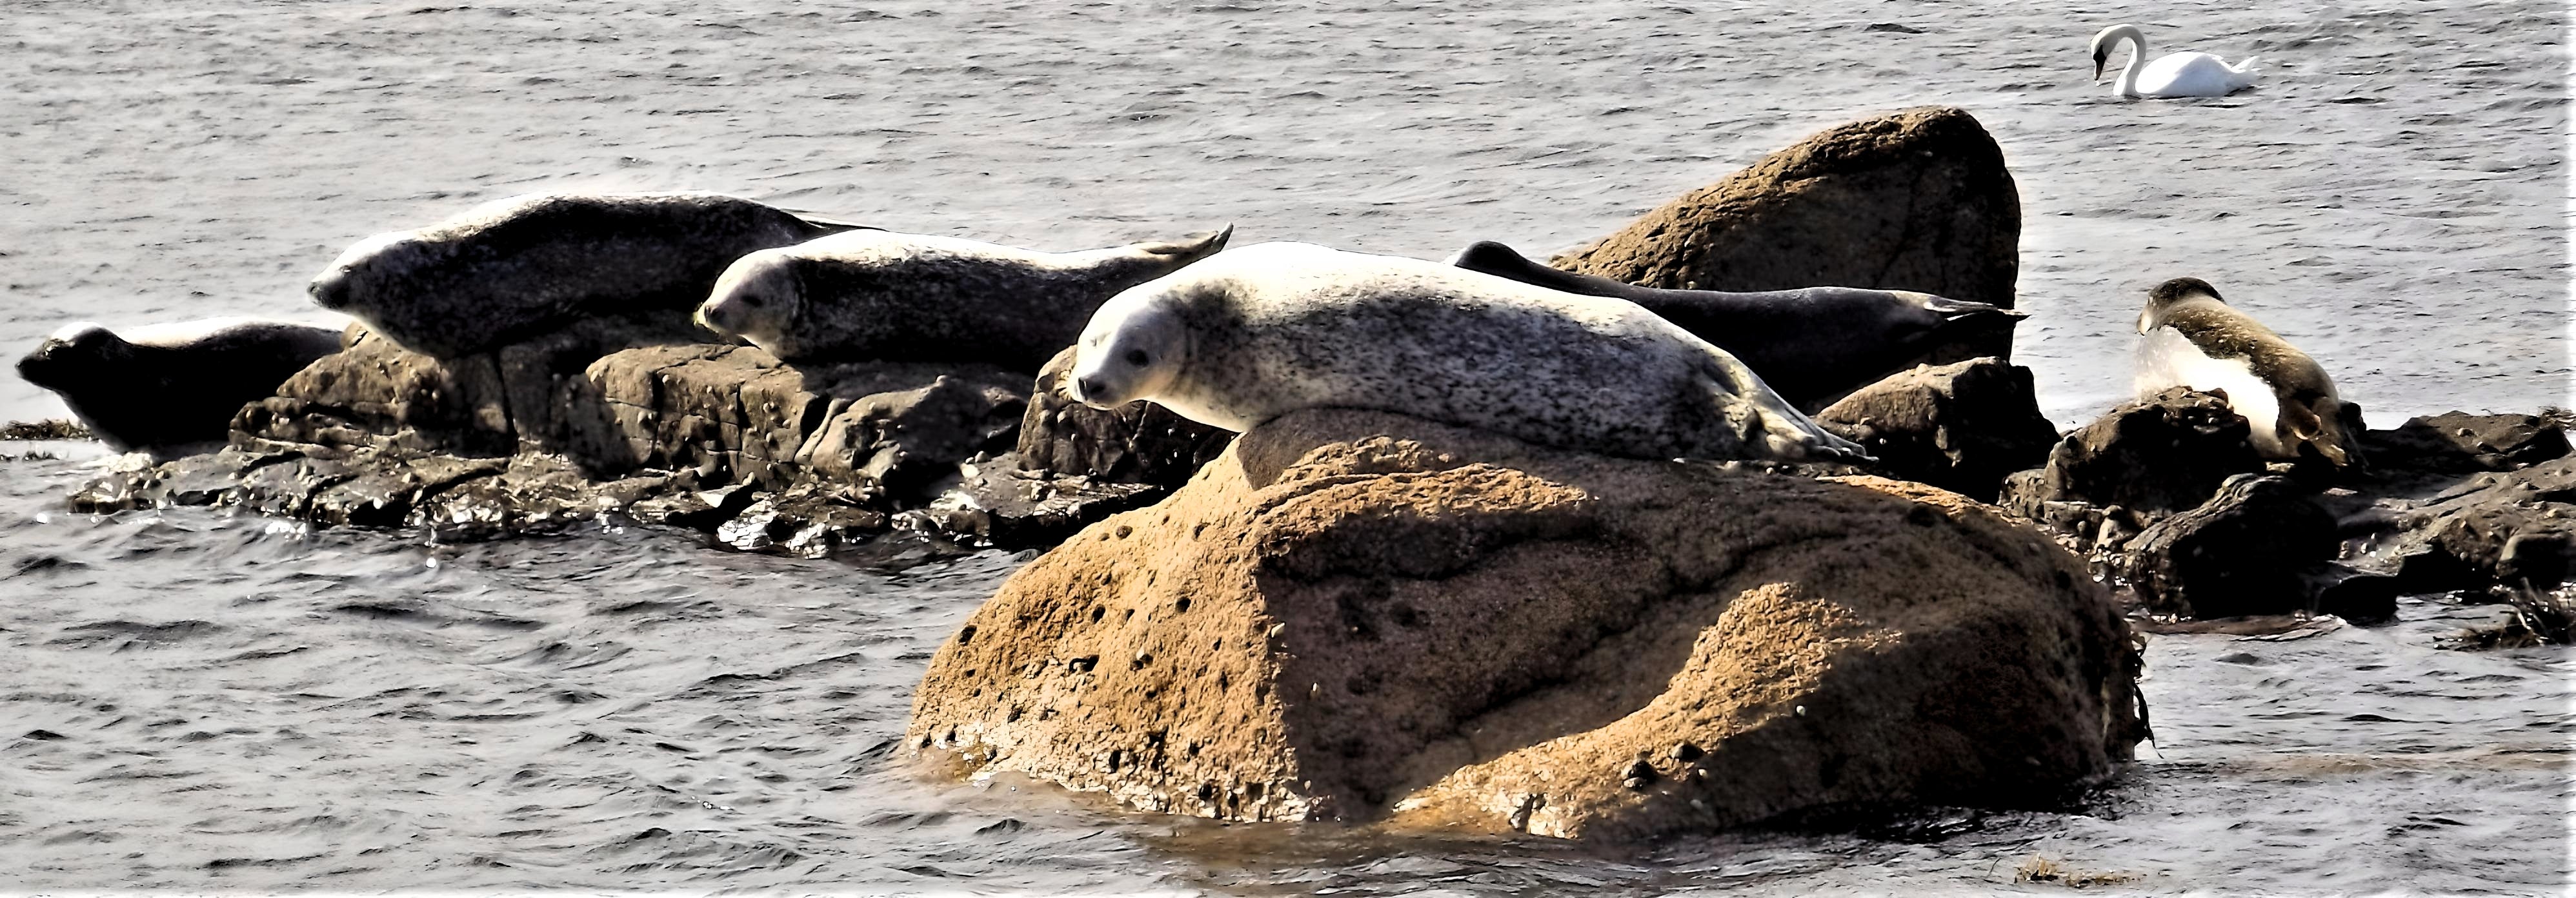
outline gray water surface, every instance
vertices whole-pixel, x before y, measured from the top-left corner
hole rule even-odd
[[[71,317],[122,323],[244,313],[314,316],[301,283],[357,236],[422,223],[481,199],[541,189],[714,189],[906,229],[1066,250],[1238,224],[1237,241],[1292,239],[1431,258],[1487,237],[1539,252],[1583,241],[1822,127],[1911,104],[1962,104],[1997,134],[2018,179],[2026,216],[2018,360],[2035,368],[2049,414],[2072,424],[2124,393],[2130,321],[2147,285],[2199,275],[2318,356],[2377,423],[2449,408],[2520,410],[2566,401],[2565,11],[2554,3],[1902,4],[1185,3],[792,5],[637,2],[446,6],[417,3],[12,3],[0,22],[0,347],[22,347]],[[504,889],[1332,894],[1594,894],[2050,891],[2013,880],[2035,858],[2129,891],[2306,894],[2385,892],[2561,894],[2569,880],[2570,650],[2447,651],[2437,640],[2503,612],[2411,601],[2392,628],[2335,628],[2290,640],[2167,634],[2150,642],[2148,688],[2158,740],[2133,772],[2075,813],[1956,814],[1915,834],[1747,832],[1612,852],[1537,841],[1433,840],[1327,826],[1231,826],[1120,811],[1036,783],[950,783],[900,762],[892,750],[928,654],[1020,561],[997,553],[895,573],[711,550],[685,534],[604,527],[561,538],[435,547],[417,533],[331,530],[192,509],[88,517],[60,502],[98,464],[94,445],[0,445],[67,458],[0,461],[0,890]],[[2263,54],[2265,86],[2224,100],[2123,103],[2088,81],[2083,39],[2112,21],[2139,22],[2162,49]],[[0,419],[60,414],[50,396],[0,376]]]

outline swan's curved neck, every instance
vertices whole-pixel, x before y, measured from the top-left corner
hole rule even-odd
[[[2111,37],[2113,47],[2124,41],[2132,46],[2132,55],[2117,81],[2114,92],[2121,97],[2138,97],[2137,81],[2146,62],[2148,54],[2147,45],[2141,32],[2133,27],[2124,27],[2114,32]]]

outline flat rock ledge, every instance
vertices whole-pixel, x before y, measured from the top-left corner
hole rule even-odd
[[[1539,448],[1498,436],[1379,413],[1327,410],[1296,413],[1247,432],[1166,501],[1093,524],[1016,573],[938,650],[918,691],[907,737],[916,754],[962,762],[970,773],[1014,771],[1145,809],[1235,820],[1377,820],[1393,826],[1613,840],[1727,826],[1817,807],[1888,804],[2047,805],[2118,770],[2144,732],[2135,682],[2138,650],[2114,600],[2073,556],[2030,527],[1953,493],[1872,477],[1811,478],[1748,466],[1627,460]]]

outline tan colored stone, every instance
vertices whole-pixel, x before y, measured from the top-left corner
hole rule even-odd
[[[908,735],[914,747],[986,771],[1017,771],[1149,809],[1244,820],[1336,819],[1586,838],[1623,838],[1754,821],[1801,808],[1847,802],[2041,803],[2111,772],[2137,740],[2133,649],[2114,602],[2071,555],[1984,505],[1928,487],[1868,477],[1823,481],[1747,468],[1615,459],[1532,447],[1509,439],[1374,412],[1304,411],[1252,430],[1163,503],[1098,522],[1015,574],[936,654],[918,692]]]
[[[1771,155],[1717,183],[1689,192],[1599,241],[1550,261],[1557,268],[1659,288],[1753,291],[1829,286],[1912,290],[2011,308],[2015,303],[2021,214],[2017,190],[1996,141],[1966,112],[1952,107],[1923,107],[1838,126]],[[1923,360],[1937,364],[1990,355],[2009,360],[2009,330],[1973,338],[1928,354]]]

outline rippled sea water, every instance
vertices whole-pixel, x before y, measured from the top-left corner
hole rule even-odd
[[[1486,237],[1541,252],[1588,239],[1821,127],[1910,104],[1962,104],[1993,129],[2019,179],[2025,217],[2019,360],[2036,369],[2049,414],[2071,424],[2120,398],[2135,305],[2158,279],[2200,275],[2319,357],[2378,423],[2449,408],[2520,410],[2567,401],[2565,9],[2548,3],[2096,4],[1454,3],[686,4],[668,2],[430,5],[414,3],[11,3],[0,37],[0,348],[23,347],[68,318],[131,322],[246,313],[323,317],[301,301],[301,282],[358,235],[423,222],[477,200],[537,189],[717,189],[903,229],[1070,249],[1239,224],[1238,240],[1298,239],[1431,258]],[[2571,653],[2563,647],[2454,652],[2437,641],[2502,611],[2410,600],[2397,625],[2276,639],[2173,633],[2150,642],[2148,693],[2159,739],[2133,772],[2073,813],[1945,814],[1891,831],[1749,832],[1608,852],[1534,841],[1429,840],[1333,827],[1243,827],[1122,812],[1034,783],[953,784],[893,759],[913,685],[933,648],[1021,559],[995,553],[895,572],[710,550],[688,535],[640,529],[464,546],[189,509],[95,517],[65,512],[60,499],[99,464],[95,445],[0,444],[0,697],[0,891],[128,888],[201,891],[464,889],[1512,894],[2004,890],[2039,860],[2132,891],[2562,893],[2569,879]],[[2088,81],[2083,39],[2113,21],[2139,22],[2158,47],[2264,56],[2265,86],[2221,101],[2119,102]],[[59,415],[50,396],[0,376],[0,419]]]

